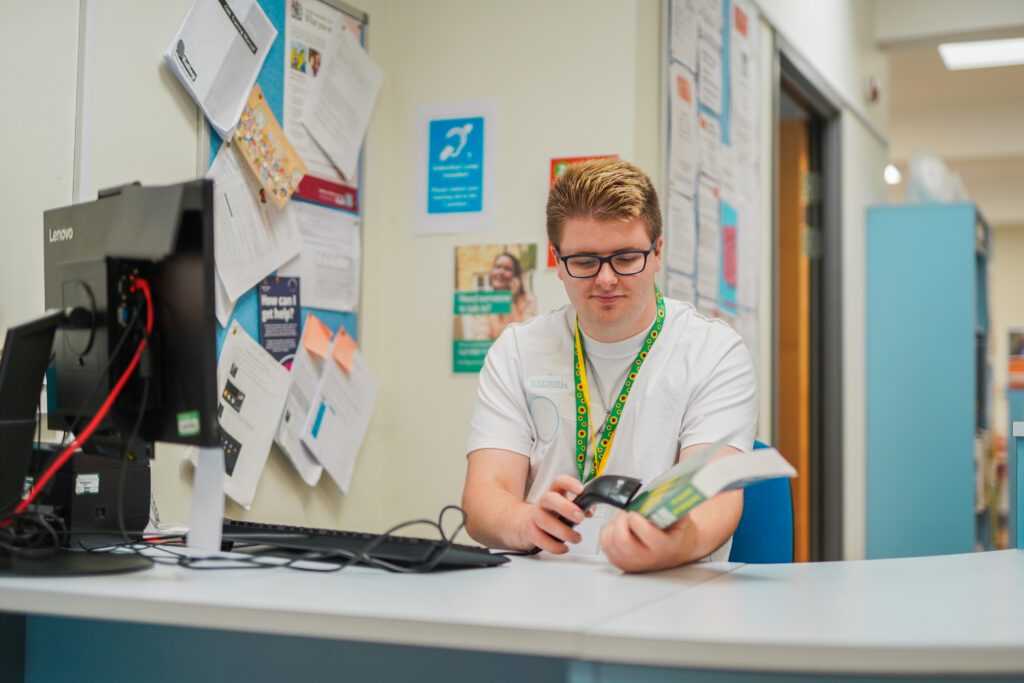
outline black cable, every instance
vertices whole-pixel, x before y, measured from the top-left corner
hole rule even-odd
[[[37,421],[36,448],[37,450],[41,448],[42,438],[42,419],[43,415],[42,410],[42,396],[40,391],[37,407]]]
[[[19,496],[2,507],[1,519],[9,519],[8,526],[4,527],[0,536],[0,557],[4,554],[39,559],[52,555],[69,543],[70,532],[62,518],[48,511],[42,511],[38,505],[14,517],[14,510],[21,500]],[[115,346],[89,394],[76,413],[77,417],[70,430],[64,433],[58,453],[64,450],[69,434],[77,432],[84,418],[84,412],[92,402],[124,346],[140,319],[142,305],[140,301]],[[37,447],[41,447],[41,395],[37,403],[39,410],[37,428]],[[123,503],[119,498],[119,515],[123,509]],[[123,515],[118,519],[123,527]],[[51,353],[50,363],[56,355]],[[48,462],[42,471],[50,467]],[[148,383],[143,392],[148,389]]]
[[[440,511],[437,521],[422,519],[411,520],[397,524],[375,538],[359,551],[334,550],[330,551],[311,551],[282,562],[266,562],[267,558],[281,559],[276,548],[243,557],[192,557],[185,553],[176,552],[165,543],[156,543],[148,541],[130,541],[102,546],[88,547],[79,541],[78,547],[88,552],[113,552],[119,550],[127,550],[151,560],[155,563],[176,565],[187,569],[205,571],[239,569],[266,569],[281,568],[320,573],[331,573],[340,571],[358,563],[394,573],[424,573],[435,569],[454,540],[464,527],[466,520],[465,512],[459,506],[447,505]],[[426,561],[410,566],[402,566],[372,556],[373,551],[398,531],[407,527],[422,524],[434,527],[440,533],[440,539]],[[450,510],[457,510],[461,516],[460,522],[450,535],[445,532],[443,519]],[[317,567],[300,566],[300,562],[330,561],[333,566]],[[169,557],[154,557],[151,551],[157,551]],[[331,560],[340,556],[344,560],[336,564]]]
[[[131,446],[138,434],[147,408],[151,382],[148,374],[143,380],[143,388],[137,416],[130,433],[125,443],[120,465],[117,500],[117,516],[119,528],[123,541],[129,542],[124,517],[124,496],[126,481],[127,466],[129,459]]]
[[[0,553],[30,559],[40,559],[51,556],[66,544],[69,535],[63,519],[47,511],[33,510],[20,515],[10,526],[0,529]]]
[[[97,375],[97,379],[88,396],[80,406],[76,413],[77,417],[70,429],[65,431],[55,458],[66,446],[69,435],[77,432],[85,417],[84,413],[95,398],[110,370],[131,333],[139,320],[142,308],[141,304],[133,310],[132,315],[121,336],[109,356],[106,364],[101,372]],[[15,499],[4,504],[0,510],[0,519],[10,517],[13,513],[13,509],[20,503],[22,496],[18,495]],[[41,420],[39,426],[41,442]],[[41,470],[46,471],[49,463]],[[56,355],[51,355],[51,361]],[[48,391],[52,390],[52,387],[48,387]]]
[[[76,411],[76,420],[64,434],[61,444],[61,450],[65,447],[69,435],[77,432],[85,418],[85,412],[91,403],[95,400],[97,392],[102,388],[104,378],[108,377],[109,372],[139,320],[143,307],[141,302],[134,308],[130,319],[118,341],[108,357],[107,362],[101,372],[97,375],[97,379],[89,394]]]

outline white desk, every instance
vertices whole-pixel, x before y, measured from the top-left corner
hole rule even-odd
[[[616,679],[609,672],[617,666],[659,665],[680,669],[713,669],[857,674],[878,673],[1005,673],[1024,676],[1024,550],[971,555],[802,565],[698,565],[649,576],[623,576],[606,565],[563,560],[516,559],[509,567],[421,576],[397,576],[360,568],[323,576],[284,570],[201,572],[163,566],[136,574],[86,579],[0,579],[0,611],[271,634],[552,657],[572,661],[572,681]]]
[[[338,573],[322,574],[282,569],[198,571],[163,565],[132,574],[74,578],[0,578],[0,611],[17,612],[250,632],[529,654],[573,658],[583,656],[582,642],[588,629],[638,608],[683,592],[742,565],[704,564],[651,575],[625,576],[608,564],[561,559],[515,558],[510,564],[492,568],[404,576],[355,566]]]
[[[976,554],[885,560],[782,565],[746,565],[698,588],[626,614],[589,632],[592,651],[601,652],[601,659],[675,666],[717,668],[724,662],[737,669],[849,673],[943,673],[1024,672],[1024,551],[1011,550]]]

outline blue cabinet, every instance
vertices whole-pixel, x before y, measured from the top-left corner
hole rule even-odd
[[[870,558],[897,557],[972,552],[976,538],[975,449],[987,429],[988,393],[987,228],[973,204],[872,206],[868,211],[866,245],[866,555]]]

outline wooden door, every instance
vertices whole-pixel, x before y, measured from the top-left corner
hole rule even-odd
[[[805,118],[788,118],[780,121],[778,135],[778,241],[776,321],[777,337],[777,422],[776,447],[797,470],[798,476],[793,482],[794,524],[794,560],[800,562],[810,560],[810,539],[809,528],[811,474],[810,466],[810,261],[805,249],[806,221],[810,182],[809,143],[809,125]]]

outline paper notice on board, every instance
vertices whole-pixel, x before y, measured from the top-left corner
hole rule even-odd
[[[672,0],[671,11],[671,41],[670,45],[671,57],[687,67],[694,73],[697,68],[697,53],[698,27],[697,4],[696,0]]]
[[[739,164],[756,163],[757,155],[757,124],[755,56],[756,17],[749,5],[735,0],[732,5],[732,14],[730,44],[731,139]]]
[[[274,440],[282,449],[305,483],[310,486],[315,486],[319,480],[323,469],[312,453],[301,442],[302,431],[329,353],[331,332],[315,315],[308,314],[305,320],[300,344],[292,365],[287,397]]]
[[[200,107],[209,122],[223,139],[228,139],[237,122],[263,63],[277,35],[276,30],[256,0],[195,0],[164,54],[166,64]]]
[[[215,312],[218,323],[222,327],[226,327],[228,323],[235,304],[228,295],[219,275],[215,275]]]
[[[737,297],[740,307],[755,308],[759,306],[761,261],[760,238],[759,230],[755,227],[759,224],[759,203],[757,194],[760,179],[754,166],[744,165],[739,170],[742,203],[739,208],[739,233],[738,256],[740,265]]]
[[[247,508],[251,505],[270,450],[277,424],[287,396],[289,373],[253,339],[234,320],[225,339],[217,369],[219,393],[218,415],[225,460],[226,481],[223,489],[234,501]]]
[[[214,181],[214,218],[216,227],[214,233],[216,269],[230,301],[234,301],[285,262],[300,252],[301,238],[292,214],[291,202],[280,211],[270,203],[262,203],[259,198],[260,189],[232,145],[222,145],[207,176]]]
[[[318,79],[325,77],[324,62],[332,36],[345,24],[358,38],[362,39],[362,27],[359,22],[336,7],[321,0],[289,0],[285,20],[283,124],[285,132],[307,167],[307,173],[297,192],[297,198],[354,211],[358,209],[358,170],[348,178],[343,177],[303,125],[301,121],[310,92]]]
[[[738,182],[737,175],[738,169],[736,157],[735,148],[731,146],[722,144],[719,148],[719,170],[720,198],[725,199],[729,201],[738,202],[740,197],[740,190],[736,183]]]
[[[701,38],[699,48],[699,73],[698,80],[699,102],[719,116],[722,112],[722,80],[723,76],[720,45],[716,44],[705,38]]]
[[[698,133],[699,167],[700,172],[718,181],[721,171],[720,164],[721,132],[718,120],[714,116],[701,112],[698,118]]]
[[[258,83],[252,91],[233,134],[234,145],[246,161],[246,165],[263,189],[266,197],[272,200],[278,209],[283,208],[299,185],[306,172],[305,165],[283,132]]]
[[[666,275],[666,295],[671,298],[683,301],[694,302],[696,298],[695,284],[693,277],[670,271]]]
[[[675,193],[669,193],[669,204],[667,234],[667,267],[689,275],[693,275],[695,266],[697,232],[694,200]]]
[[[670,189],[690,197],[694,196],[696,179],[698,157],[696,96],[693,78],[686,69],[673,63],[669,71],[670,86]]]
[[[358,217],[341,211],[303,202],[293,202],[295,216],[302,238],[302,247],[298,256],[285,264],[278,270],[278,274],[301,278],[303,290],[303,305],[332,311],[358,311],[361,263],[360,222]]]
[[[723,199],[720,203],[720,216],[721,230],[720,234],[721,254],[719,277],[719,293],[718,300],[720,308],[732,314],[736,314],[737,304],[738,268],[740,264],[738,259],[739,217],[735,208]]]
[[[698,222],[698,245],[697,290],[700,297],[710,297],[717,301],[719,290],[720,247],[720,207],[718,186],[709,178],[701,176],[698,186],[697,210]]]
[[[269,276],[259,283],[257,291],[259,340],[264,349],[286,368],[290,368],[298,349],[300,333],[301,283],[298,277]]]
[[[723,5],[722,0],[697,0],[698,24],[701,36],[711,40],[717,44],[721,45],[722,41],[723,19]]]
[[[332,346],[332,355],[326,362],[303,431],[301,441],[317,459],[341,491],[347,493],[361,446],[368,428],[376,395],[376,387],[366,360],[357,350],[353,354],[353,370],[347,372],[336,357]]]
[[[357,168],[360,150],[383,79],[383,73],[369,56],[352,31],[343,25],[332,37],[328,53],[324,60],[322,77],[317,78],[306,104],[302,119],[302,123],[345,178],[353,177]]]

